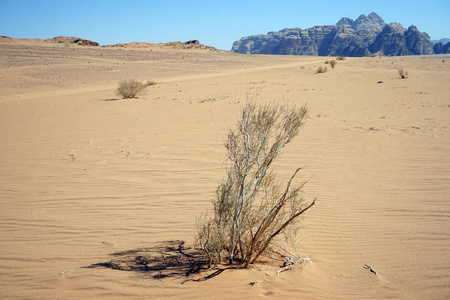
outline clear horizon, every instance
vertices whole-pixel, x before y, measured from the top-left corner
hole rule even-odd
[[[0,0],[0,35],[16,38],[29,38],[46,39],[58,36],[72,36],[95,41],[102,45],[135,42],[164,43],[175,41],[199,40],[202,44],[224,50],[230,50],[233,42],[245,36],[261,34],[286,28],[300,27],[304,29],[319,25],[333,25],[342,17],[355,19],[360,15],[375,12],[387,23],[397,22],[406,28],[414,24],[420,31],[428,33],[433,41],[450,37],[450,22],[448,16],[450,12],[450,0],[418,1],[391,1],[381,0],[370,3],[359,1],[302,1],[286,0],[270,1],[266,0],[256,1],[176,1],[155,0],[151,1],[116,1],[96,0],[64,1],[44,0],[40,1],[24,0]]]

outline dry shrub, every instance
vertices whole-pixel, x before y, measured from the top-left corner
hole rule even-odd
[[[329,62],[331,63],[330,64],[332,68],[336,68],[335,67],[337,63],[337,61],[333,60]]]
[[[116,92],[118,95],[123,97],[124,98],[137,98],[137,97],[143,90],[149,84],[143,84],[143,83],[133,79],[129,79],[131,80],[124,80],[119,82],[119,86]]]
[[[347,58],[343,56],[338,56],[336,59],[337,61],[344,60]]]
[[[328,71],[328,70],[326,66],[325,67],[319,66],[319,67],[316,72],[319,73],[324,73]]]
[[[408,74],[408,72],[402,68],[400,68],[399,70],[398,68],[398,73],[401,79],[403,79],[407,78]]]
[[[295,185],[293,181],[300,168],[296,170],[284,189],[280,184],[271,168],[272,164],[282,149],[296,137],[306,118],[308,110],[306,106],[299,108],[269,104],[264,106],[247,103],[242,110],[241,119],[235,128],[229,131],[225,144],[229,163],[227,174],[216,190],[216,196],[213,202],[213,215],[206,216],[199,221],[196,239],[196,244],[202,251],[210,267],[222,263],[237,264],[245,268],[256,261],[263,254],[272,248],[278,236],[288,233],[292,227],[296,227],[298,217],[315,204],[315,200],[305,207],[301,191],[305,183]]]

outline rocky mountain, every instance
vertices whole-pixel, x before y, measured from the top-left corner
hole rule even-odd
[[[393,56],[409,55],[434,54],[433,45],[428,34],[420,32],[415,25],[410,26],[407,30],[398,23],[392,23],[385,26],[380,34],[377,35],[373,43],[369,46],[369,50],[373,53],[381,51],[384,55],[395,55]]]
[[[387,56],[404,55],[417,55],[432,54],[436,52],[428,34],[421,32],[413,25],[406,29],[398,23],[386,24],[380,16],[373,12],[368,15],[361,15],[355,20],[346,17],[342,18],[334,25],[316,26],[308,29],[292,28],[265,34],[244,37],[234,43],[231,51],[246,54],[277,54],[300,55],[339,56],[369,56],[375,53],[382,53]],[[444,51],[445,46],[437,46],[437,51]]]
[[[433,47],[435,54],[446,54],[450,53],[450,39],[445,38],[437,41],[433,41],[434,45]]]
[[[449,54],[450,52],[450,42],[449,42],[446,44],[445,45],[440,42],[436,44],[435,43],[434,48],[433,46],[435,54]]]
[[[443,44],[446,44],[450,42],[450,38],[443,38],[439,40],[432,40],[433,44],[436,44],[440,42]]]

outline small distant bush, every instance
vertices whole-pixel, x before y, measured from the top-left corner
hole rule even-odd
[[[335,67],[337,63],[337,61],[333,60],[329,62],[331,63],[330,64],[332,68],[336,68]]]
[[[326,62],[325,60],[325,64],[329,64],[331,62],[327,60]]]
[[[124,80],[119,82],[119,86],[116,92],[118,95],[123,97],[124,98],[137,98],[138,95],[142,92],[145,87],[149,85],[150,84],[145,84],[136,80],[132,79],[130,80]]]
[[[343,56],[338,56],[336,59],[337,61],[344,60],[347,58]]]
[[[403,79],[407,78],[408,74],[408,72],[402,68],[401,67],[398,71],[398,73],[401,79]]]
[[[325,67],[319,66],[318,70],[317,68],[317,73],[324,73],[328,71],[326,70],[328,70],[326,66]]]

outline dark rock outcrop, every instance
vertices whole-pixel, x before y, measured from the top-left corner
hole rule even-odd
[[[45,41],[56,43],[60,43],[71,44],[87,46],[98,46],[100,45],[96,42],[91,41],[89,40],[83,39],[76,37],[71,37],[59,36]]]
[[[450,53],[450,42],[444,45],[442,42],[439,42],[435,44],[433,48],[435,54],[446,54]]]
[[[202,44],[200,44],[198,40],[189,40],[191,41],[181,42],[177,41],[175,42],[171,42],[164,44],[165,46],[177,49],[204,49],[212,51],[217,51],[217,49],[213,47],[209,46],[206,46]]]
[[[242,38],[233,44],[232,51],[247,54],[274,54],[336,56],[367,56],[381,52],[385,55],[411,55],[434,54],[433,45],[428,34],[420,32],[415,26],[410,26],[407,30],[397,23],[386,24],[382,18],[375,13],[367,15],[361,15],[355,20],[346,17],[342,18],[334,25],[316,26],[308,29],[292,28],[266,34],[255,35]]]
[[[185,42],[182,44],[189,45],[199,45],[199,41],[197,40],[191,40],[186,42]]]
[[[72,42],[73,43],[78,45],[89,46],[99,46],[99,43],[88,40],[82,39],[77,39]]]

